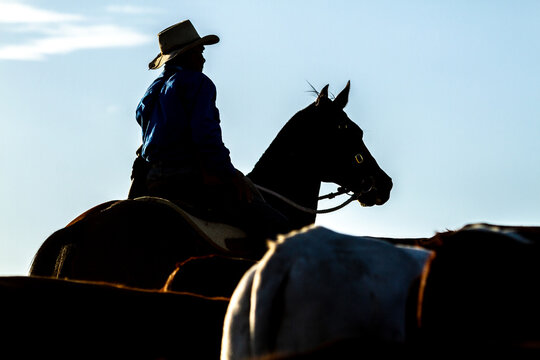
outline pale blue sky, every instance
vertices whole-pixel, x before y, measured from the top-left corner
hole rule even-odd
[[[293,114],[314,100],[307,81],[319,89],[328,84],[335,95],[351,80],[350,100],[346,110],[350,118],[364,129],[366,145],[396,184],[389,202],[382,207],[364,208],[354,204],[334,214],[319,216],[317,224],[348,234],[398,237],[425,236],[480,220],[499,224],[540,225],[540,140],[540,1],[347,1],[343,0],[275,1],[120,1],[0,1],[0,127],[0,275],[26,275],[33,255],[46,237],[89,208],[105,201],[126,198],[134,153],[140,142],[140,132],[134,118],[134,109],[147,87],[160,72],[147,70],[147,64],[158,53],[157,31],[189,17],[201,35],[218,34],[221,43],[207,47],[205,71],[217,85],[224,139],[236,167],[248,173],[278,131]]]

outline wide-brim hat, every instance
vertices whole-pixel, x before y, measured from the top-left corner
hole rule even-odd
[[[158,33],[158,38],[160,49],[160,53],[149,64],[149,69],[157,69],[168,61],[181,54],[199,45],[211,45],[219,42],[219,37],[215,35],[208,35],[201,38],[192,24],[190,20],[186,20],[169,27]]]

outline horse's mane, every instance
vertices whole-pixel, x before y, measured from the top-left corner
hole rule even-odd
[[[309,90],[306,92],[313,93],[317,98],[320,94],[320,92],[308,81],[306,82],[311,86],[311,90]],[[335,96],[334,94],[330,92],[329,94],[329,98],[332,100],[335,100]]]
[[[252,172],[258,171],[265,166],[269,159],[278,160],[290,155],[290,153],[283,152],[282,149],[288,149],[288,150],[302,147],[302,140],[308,139],[310,126],[306,122],[310,111],[314,105],[312,104],[307,107],[299,111],[285,124],[271,143],[258,160]]]
[[[279,159],[291,154],[289,153],[284,153],[275,149],[294,148],[302,145],[301,144],[302,140],[310,138],[310,129],[312,129],[315,122],[310,118],[311,123],[306,123],[308,117],[318,102],[316,101],[300,111],[299,111],[291,118],[279,132],[270,145],[258,160],[252,172],[259,169],[266,163],[269,158],[275,159]],[[312,89],[306,91],[312,94],[318,99],[320,93],[308,80],[307,82]],[[295,141],[296,144],[290,144],[291,141]]]
[[[259,177],[262,168],[267,168],[268,161],[270,160],[284,164],[281,160],[288,160],[287,163],[291,163],[291,156],[298,154],[302,149],[307,147],[309,141],[315,139],[316,128],[319,121],[316,121],[321,118],[316,110],[323,99],[329,102],[333,101],[325,97],[319,98],[320,92],[316,90],[314,86],[308,82],[311,88],[308,92],[312,93],[316,96],[316,101],[299,111],[285,124],[271,143],[261,156],[248,176],[255,176]],[[270,174],[266,173],[262,176],[266,177]],[[287,152],[283,152],[282,149],[287,149]]]
[[[315,94],[316,97],[320,96],[319,95],[319,91],[317,90],[316,89],[309,81],[306,82],[310,85],[311,89],[311,90],[306,91],[314,94]]]

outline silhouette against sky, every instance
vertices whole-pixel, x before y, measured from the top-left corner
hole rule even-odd
[[[390,199],[384,206],[367,208],[352,204],[338,212],[318,216],[317,224],[351,235],[406,237],[429,237],[437,231],[456,229],[474,221],[513,225],[539,225],[540,173],[537,157],[540,150],[540,4],[536,1],[458,1],[448,2],[416,1],[227,1],[210,0],[195,2],[139,1],[6,1],[0,0],[0,96],[2,103],[0,154],[0,275],[26,275],[35,251],[48,236],[91,207],[110,200],[126,198],[129,189],[131,166],[141,139],[140,129],[135,120],[135,107],[146,89],[159,72],[146,69],[158,51],[157,32],[183,19],[191,19],[201,35],[217,34],[221,42],[205,50],[205,71],[216,84],[224,139],[236,167],[247,174],[288,119],[315,100],[310,84],[320,91],[327,83],[334,96],[351,80],[351,89],[346,112],[364,131],[364,141],[380,165],[393,178],[394,186]],[[339,199],[319,204],[323,208],[340,203]],[[335,186],[325,185],[321,192],[335,191]]]

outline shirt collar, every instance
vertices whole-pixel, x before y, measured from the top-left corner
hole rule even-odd
[[[165,71],[180,71],[184,70],[180,65],[166,64],[165,63],[164,70]]]

